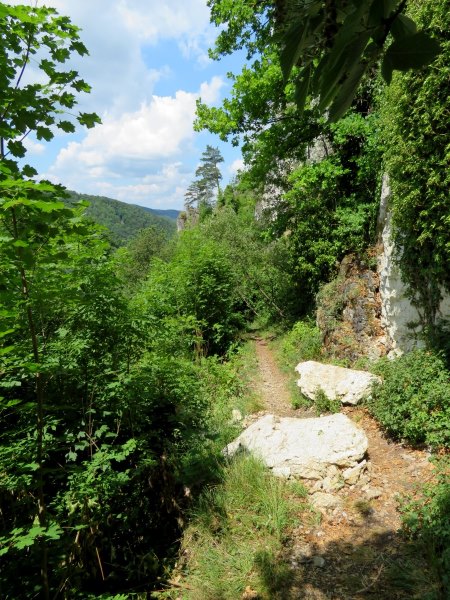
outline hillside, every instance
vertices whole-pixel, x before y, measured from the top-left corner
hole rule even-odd
[[[173,220],[176,221],[180,212],[179,210],[171,209],[154,209],[146,207],[142,207],[138,206],[139,208],[143,208],[144,210],[152,213],[156,215],[168,218]]]
[[[81,200],[87,200],[90,204],[85,213],[95,222],[108,228],[110,232],[111,243],[115,246],[123,245],[141,230],[148,227],[153,226],[164,231],[170,236],[176,232],[176,220],[177,211],[171,210],[155,210],[126,203],[106,197],[89,195],[70,191],[69,203],[73,204]]]

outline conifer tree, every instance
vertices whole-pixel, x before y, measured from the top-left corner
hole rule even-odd
[[[211,208],[214,203],[215,194],[220,195],[220,181],[222,177],[218,164],[224,160],[218,148],[207,145],[206,149],[202,154],[200,166],[195,170],[196,179],[190,184],[185,195],[185,202],[187,207],[193,207],[195,203],[198,208],[204,207]]]

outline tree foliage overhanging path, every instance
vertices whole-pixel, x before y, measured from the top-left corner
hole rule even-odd
[[[357,2],[346,0],[329,2],[321,0],[282,0],[254,2],[243,0],[232,6],[224,0],[209,0],[213,21],[217,26],[227,23],[228,27],[219,36],[211,56],[215,58],[246,46],[249,58],[266,54],[269,46],[273,44],[277,48],[285,85],[290,81],[293,85],[293,97],[301,114],[305,107],[309,96],[317,100],[320,111],[328,110],[329,119],[333,121],[341,117],[351,105],[363,77],[381,61],[381,70],[384,78],[389,84],[394,70],[404,71],[419,68],[431,62],[439,52],[439,44],[426,31],[418,31],[416,23],[406,14],[407,0],[361,0]],[[258,57],[253,66],[260,62]]]

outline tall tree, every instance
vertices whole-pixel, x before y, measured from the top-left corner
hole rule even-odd
[[[185,195],[186,205],[191,208],[195,203],[198,208],[211,208],[214,202],[214,197],[220,195],[220,181],[222,177],[218,164],[224,161],[224,160],[218,148],[207,145],[206,149],[202,154],[200,166],[196,170],[196,178],[190,185]]]

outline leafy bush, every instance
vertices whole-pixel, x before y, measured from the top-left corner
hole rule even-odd
[[[450,443],[450,379],[443,360],[439,355],[423,350],[416,350],[393,361],[381,361],[376,369],[385,381],[374,386],[372,398],[369,402],[369,410],[396,439],[404,439],[413,444],[425,443],[435,448],[448,447]]]
[[[321,284],[330,280],[336,274],[336,266],[345,255],[351,252],[361,253],[374,238],[377,206],[375,190],[377,186],[379,163],[379,150],[374,142],[377,126],[375,117],[364,118],[360,115],[351,113],[338,123],[333,125],[327,136],[329,149],[325,158],[317,162],[303,163],[295,169],[289,177],[290,188],[284,196],[284,203],[280,206],[271,226],[274,234],[279,236],[288,231],[287,239],[290,255],[290,266],[298,282],[298,305],[305,313],[314,303],[314,298]]]
[[[323,413],[336,413],[340,411],[341,407],[341,401],[337,400],[330,399],[323,390],[319,388],[316,392],[314,400],[314,405],[316,413],[319,415]]]
[[[165,326],[171,323],[176,329],[176,323],[186,329],[186,336],[191,327],[192,345],[198,355],[224,355],[233,341],[239,327],[241,320],[233,270],[219,244],[207,239],[196,230],[188,230],[177,240],[171,260],[167,263],[160,260],[155,260],[148,280],[142,290],[140,297],[142,310],[148,314],[149,326],[164,322]],[[176,336],[172,336],[172,343],[176,348],[180,341]]]
[[[301,360],[314,360],[320,357],[321,345],[321,337],[318,328],[311,321],[299,321],[293,325],[291,330],[284,338],[282,343],[281,350],[284,359],[291,364],[299,362]]]
[[[413,500],[400,507],[403,514],[403,528],[409,536],[421,542],[428,557],[428,563],[432,566],[434,578],[439,588],[434,595],[430,594],[430,598],[437,599],[450,597],[450,522],[448,517],[450,513],[450,457],[443,457],[435,460],[437,472],[437,481],[425,485],[422,497],[418,500]]]

